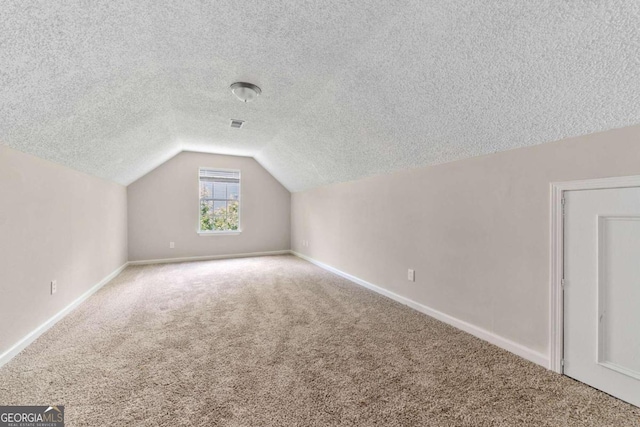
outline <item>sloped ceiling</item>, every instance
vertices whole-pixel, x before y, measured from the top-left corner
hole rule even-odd
[[[3,1],[0,10],[0,143],[124,184],[130,183],[181,150],[253,156],[292,192],[410,167],[437,163],[640,123],[640,3],[636,1],[476,1],[374,0],[362,3],[339,0],[308,1],[246,0],[198,1]],[[236,100],[227,87],[239,79],[261,85],[264,94],[254,103],[244,104]],[[229,129],[230,118],[247,120],[242,130]]]

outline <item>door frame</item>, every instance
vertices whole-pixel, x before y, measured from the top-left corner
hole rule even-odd
[[[550,298],[549,311],[550,315],[549,340],[549,369],[562,375],[563,371],[564,319],[563,292],[564,262],[564,192],[570,191],[640,187],[640,175],[630,176],[559,182],[550,183],[551,204],[550,233],[551,238],[550,259]]]

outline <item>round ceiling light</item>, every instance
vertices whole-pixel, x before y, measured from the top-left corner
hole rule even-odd
[[[232,92],[240,101],[245,102],[250,102],[256,99],[261,93],[261,89],[257,86],[253,84],[244,82],[234,82],[230,87]]]

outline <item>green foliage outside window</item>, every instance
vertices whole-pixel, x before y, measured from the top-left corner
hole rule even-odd
[[[220,207],[214,210],[211,203],[201,202],[200,223],[200,227],[201,231],[229,231],[238,230],[239,220],[239,203],[236,201],[232,202],[228,202],[226,207]]]

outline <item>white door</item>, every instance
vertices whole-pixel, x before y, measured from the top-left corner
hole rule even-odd
[[[640,407],[640,188],[565,191],[564,251],[564,374]]]

